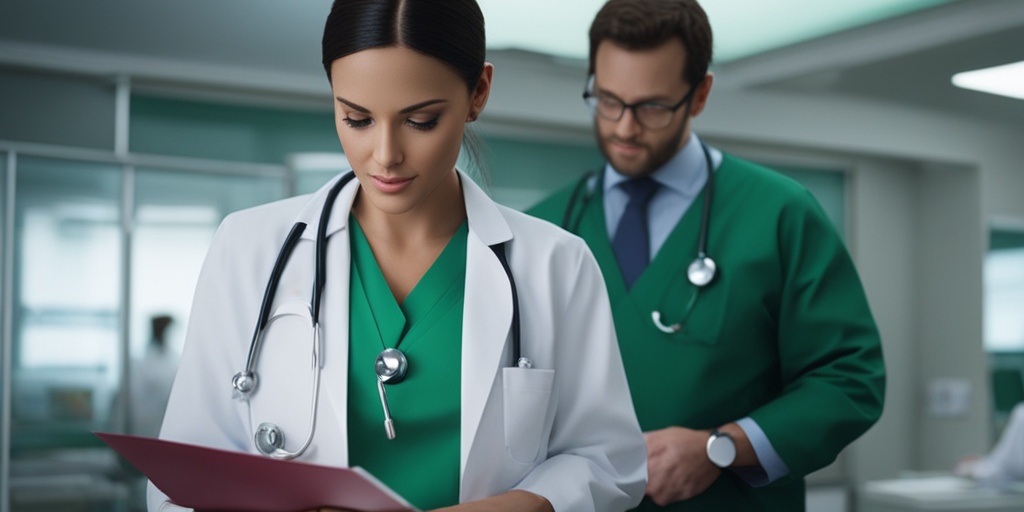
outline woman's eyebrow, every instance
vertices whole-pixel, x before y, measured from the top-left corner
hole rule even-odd
[[[425,101],[412,105],[401,110],[400,113],[409,113],[434,104],[446,102],[448,100],[441,98],[437,98],[439,99],[434,99]]]
[[[441,98],[424,101],[407,107],[402,109],[400,113],[404,114],[412,112],[431,105],[447,102],[448,100]],[[336,97],[336,100],[361,113],[368,114],[370,113],[369,109],[352,102],[341,97]]]
[[[369,114],[369,110],[359,105],[345,99],[339,96],[335,99],[340,102],[361,113]]]

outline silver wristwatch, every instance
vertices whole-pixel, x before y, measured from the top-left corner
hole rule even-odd
[[[734,441],[729,434],[717,430],[713,430],[708,439],[706,447],[708,457],[712,463],[721,468],[726,468],[732,465],[736,457],[736,446]]]

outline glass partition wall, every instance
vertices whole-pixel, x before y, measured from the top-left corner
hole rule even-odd
[[[113,455],[99,447],[92,430],[110,430],[111,400],[120,385],[119,333],[122,283],[121,254],[124,241],[120,227],[121,173],[119,166],[19,155],[14,171],[13,274],[10,284],[13,311],[10,333],[10,502],[12,511],[67,508],[91,510],[123,504],[127,491],[114,480],[104,477],[117,469]]]
[[[3,406],[9,417],[4,463],[6,498],[12,512],[47,510],[144,510],[144,481],[92,435],[95,430],[156,435],[182,343],[195,283],[206,251],[219,222],[228,212],[283,197],[287,188],[283,166],[281,172],[233,173],[139,166],[74,159],[19,155],[15,169],[2,169],[13,192],[4,195],[5,220],[4,261],[12,270],[4,274],[5,303],[12,311],[2,316],[5,345]]]
[[[9,284],[13,271],[10,265],[13,259],[11,255],[13,244],[10,235],[13,224],[13,211],[8,208],[14,203],[10,195],[13,176],[7,169],[11,166],[9,160],[14,157],[9,153],[0,150],[0,508],[6,507],[8,502],[9,459],[10,419],[9,415],[10,365],[10,318],[13,313],[10,304],[10,289]]]

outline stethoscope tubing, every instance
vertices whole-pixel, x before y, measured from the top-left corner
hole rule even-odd
[[[329,190],[320,214],[316,236],[314,283],[310,307],[314,340],[313,363],[315,373],[309,432],[302,446],[292,453],[283,449],[283,433],[275,424],[261,423],[253,439],[261,453],[278,459],[293,459],[304,453],[311,443],[315,432],[320,384],[320,373],[324,365],[323,344],[319,321],[322,294],[326,281],[327,228],[333,206],[340,191],[356,176],[351,170],[338,180]],[[261,348],[263,333],[269,321],[271,309],[278,285],[288,261],[306,227],[306,223],[298,222],[293,225],[276,259],[263,296],[255,330],[249,349],[245,370],[235,375],[232,380],[233,387],[245,400],[255,390],[258,380],[255,369]],[[512,367],[532,368],[532,362],[521,355],[521,329],[517,287],[507,258],[505,242],[489,246],[498,259],[509,280],[513,308],[511,329],[512,341]],[[274,430],[271,438],[281,441],[279,445],[267,446],[260,442],[264,427]],[[391,422],[383,389],[384,380],[379,380],[378,385],[388,422]],[[388,429],[388,437],[394,439],[394,428],[392,422]]]
[[[255,369],[256,361],[261,343],[261,334],[269,321],[270,307],[286,263],[303,232],[307,224],[299,222],[293,225],[276,260],[265,290],[258,317],[258,321],[254,331],[247,359],[246,373],[252,373]]]
[[[705,198],[703,206],[700,232],[698,242],[698,258],[703,258],[707,256],[708,235],[711,212],[711,206],[714,188],[714,173],[713,163],[710,152],[705,144],[701,143],[707,169],[707,176],[705,186]]]
[[[261,344],[261,335],[268,321],[274,297],[286,264],[306,227],[305,223],[297,222],[291,229],[278,255],[266,287],[258,317],[258,322],[251,343],[245,372],[253,375]],[[319,313],[326,272],[326,242],[326,232],[331,210],[335,200],[341,189],[354,178],[354,173],[350,172],[342,176],[339,180],[329,191],[319,218],[316,245],[314,287],[312,292],[311,305],[314,328],[319,327]]]
[[[598,190],[603,184],[603,178],[602,171],[588,171],[578,180],[572,191],[560,225],[564,229],[576,233],[586,209]],[[709,148],[701,141],[701,147],[707,167],[705,188],[705,199],[702,210],[701,224],[698,241],[698,258],[707,256],[708,237],[714,184],[714,167]],[[573,211],[577,211],[573,222]],[[596,183],[591,183],[596,177]]]
[[[587,206],[595,193],[596,186],[589,184],[592,179],[597,178],[599,186],[602,178],[596,177],[595,171],[588,171],[576,182],[569,199],[568,205],[563,215],[562,221],[560,225],[562,228],[575,233],[578,227]],[[574,210],[573,205],[580,204],[578,213],[574,222],[570,222]],[[588,192],[581,196],[585,187]],[[582,196],[582,202],[579,200]]]
[[[505,243],[501,243],[490,246],[501,264],[509,280],[513,304],[511,331],[512,331],[512,366],[523,367],[529,367],[533,364],[521,355],[521,333],[518,296],[516,284],[505,251]]]
[[[323,289],[326,281],[326,264],[327,238],[326,234],[331,212],[338,194],[346,184],[356,177],[354,171],[350,171],[343,176],[339,180],[329,191],[321,211],[316,238],[316,253],[314,287],[312,305],[312,313],[315,324],[319,325],[319,316]]]
[[[711,210],[714,188],[714,166],[708,147],[702,142],[701,147],[706,163],[706,181],[704,189],[705,198],[703,204],[697,251],[697,255],[686,270],[688,280],[696,287],[697,293],[714,279],[717,269],[714,260],[707,256],[707,251]],[[595,178],[595,171],[590,171],[580,178],[572,191],[563,216],[561,227],[572,232],[576,232],[591,199],[596,195],[596,191],[603,187],[603,174],[600,170]],[[674,334],[682,330],[682,321],[671,324],[663,324],[660,311],[654,310],[651,314],[652,323],[660,331],[666,334]],[[691,298],[686,309],[688,316],[696,297],[696,292]],[[577,211],[574,222],[571,223],[573,211]],[[596,179],[596,184],[590,183]]]

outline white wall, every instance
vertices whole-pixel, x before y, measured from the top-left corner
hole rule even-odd
[[[979,178],[976,173],[930,164],[923,173],[922,194],[923,203],[919,213],[919,248],[919,252],[917,272],[920,307],[918,311],[920,382],[926,386],[934,379],[965,379],[974,391],[968,414],[961,417],[935,417],[927,413],[920,432],[921,449],[919,463],[925,468],[951,468],[958,458],[966,454],[986,451],[989,431],[990,397],[987,388],[988,379],[982,344],[982,276],[984,225],[981,214]]]
[[[912,468],[920,451],[914,433],[918,428],[919,412],[915,406],[919,397],[917,390],[917,335],[914,322],[907,320],[917,317],[915,254],[919,180],[918,174],[912,164],[865,158],[858,161],[848,183],[849,215],[848,235],[857,266],[883,340],[887,373],[886,406],[882,417],[877,424],[850,448],[850,474],[858,481],[896,476],[900,470]],[[871,203],[870,209],[862,206]]]

